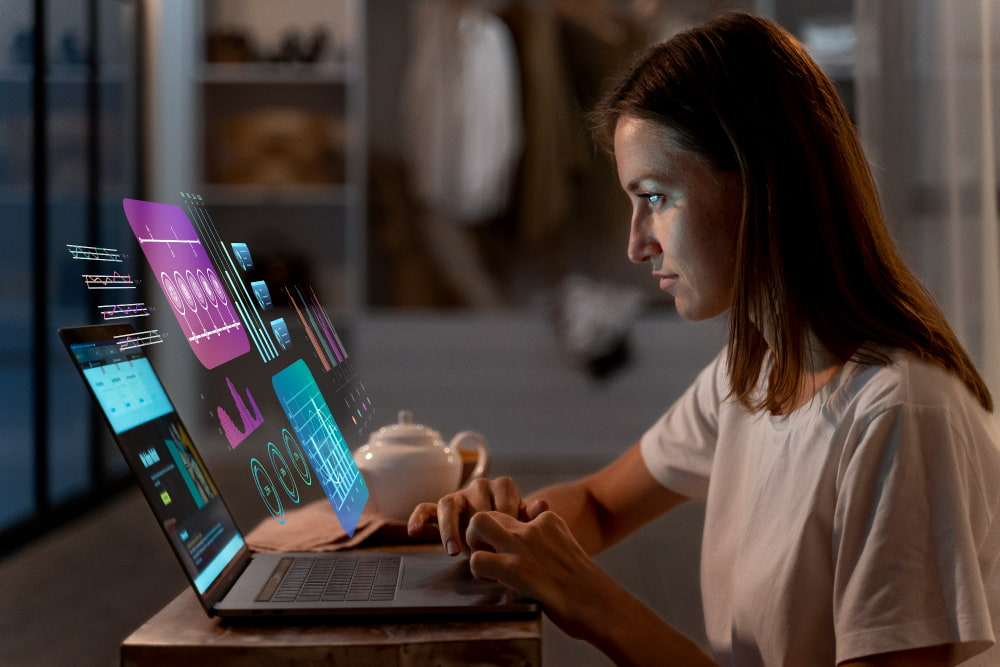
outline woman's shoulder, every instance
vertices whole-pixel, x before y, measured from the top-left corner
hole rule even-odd
[[[849,362],[845,368],[844,376],[837,390],[842,401],[863,401],[872,409],[905,406],[911,408],[928,408],[935,407],[949,410],[989,415],[957,375],[939,364],[921,358],[910,352],[895,348],[872,348],[869,355],[862,355],[861,359]]]

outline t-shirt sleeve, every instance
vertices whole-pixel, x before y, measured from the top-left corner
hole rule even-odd
[[[648,470],[663,486],[689,498],[703,499],[707,497],[708,487],[718,433],[719,406],[727,391],[725,349],[698,375],[694,382],[657,422],[640,439],[640,450]]]
[[[992,518],[978,515],[976,508],[995,508],[976,465],[975,439],[982,437],[946,407],[901,404],[882,411],[865,425],[857,425],[852,444],[841,459],[833,530],[834,612],[838,661],[874,654],[940,644],[952,644],[952,665],[987,649],[994,641],[989,605],[991,571],[996,565],[995,531],[986,529]]]

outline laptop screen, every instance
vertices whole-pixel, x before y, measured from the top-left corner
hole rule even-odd
[[[141,347],[131,347],[106,332],[107,340],[67,342],[72,356],[100,406],[126,460],[191,580],[200,594],[204,594],[245,546],[244,540],[156,374]]]

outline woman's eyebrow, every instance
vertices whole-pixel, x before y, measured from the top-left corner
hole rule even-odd
[[[666,174],[658,173],[647,173],[633,179],[627,183],[625,187],[626,191],[631,192],[653,188],[658,189],[671,187],[673,181]]]

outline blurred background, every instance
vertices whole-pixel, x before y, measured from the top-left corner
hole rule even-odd
[[[0,412],[0,567],[5,580],[33,581],[29,564],[82,552],[99,561],[108,542],[128,543],[127,563],[159,563],[155,587],[137,573],[127,581],[137,606],[87,613],[89,628],[41,653],[44,640],[5,621],[0,663],[107,663],[121,639],[184,585],[151,523],[145,526],[127,470],[55,336],[56,327],[95,322],[107,296],[92,279],[98,268],[79,257],[80,248],[114,248],[122,255],[114,273],[134,279],[136,300],[150,306],[152,327],[172,326],[121,211],[122,197],[177,204],[185,197],[200,196],[219,228],[252,246],[257,264],[274,280],[304,280],[316,288],[371,387],[383,424],[404,407],[446,435],[471,427],[485,434],[494,452],[493,470],[539,485],[604,464],[634,442],[724,343],[725,321],[694,325],[679,320],[644,268],[625,260],[628,208],[610,161],[591,144],[585,116],[609,81],[641,49],[724,9],[750,9],[775,19],[796,35],[837,84],[872,159],[894,233],[909,260],[929,284],[994,389],[1000,376],[1000,279],[997,220],[1000,1],[986,0],[287,0],[0,0],[0,217],[6,237],[0,247]],[[202,421],[196,364],[181,346],[158,346],[151,353],[186,420]],[[700,514],[695,506],[652,533],[671,536],[676,569],[696,578]],[[695,638],[701,633],[697,586],[652,588],[653,605]],[[0,605],[26,625],[33,619],[10,608],[22,589],[3,587]],[[627,577],[634,561],[622,551],[605,562]],[[224,453],[207,457],[214,472],[224,478],[232,464]],[[629,548],[648,553],[654,540]],[[261,506],[245,508],[248,523]]]

